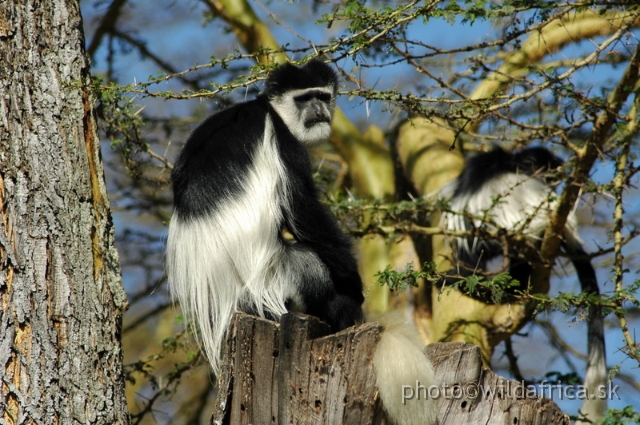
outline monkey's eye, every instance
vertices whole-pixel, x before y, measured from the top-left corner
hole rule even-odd
[[[331,100],[331,95],[327,93],[321,92],[322,93],[318,93],[316,97],[321,101],[327,103],[329,103]]]
[[[313,93],[306,93],[306,94],[294,97],[294,100],[297,102],[301,103],[305,103],[311,100],[315,97]]]
[[[329,103],[331,99],[331,95],[329,93],[321,92],[309,92],[302,95],[294,97],[294,101],[298,103],[305,103],[315,99],[319,100],[325,103]]]

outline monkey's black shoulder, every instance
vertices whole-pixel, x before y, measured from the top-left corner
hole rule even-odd
[[[174,205],[181,218],[196,218],[207,214],[224,200],[241,193],[242,183],[252,162],[252,156],[264,134],[268,105],[263,96],[254,100],[238,104],[216,113],[209,117],[194,130],[186,142],[176,161],[171,175],[174,191]]]
[[[562,165],[563,161],[547,149],[543,147],[530,147],[511,153],[497,146],[490,151],[476,154],[467,159],[462,174],[457,178],[458,183],[455,195],[460,195],[477,193],[487,182],[501,175],[509,173],[522,173],[526,175],[541,175]]]

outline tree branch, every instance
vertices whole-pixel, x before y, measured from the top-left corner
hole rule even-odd
[[[640,77],[640,43],[636,49],[622,78],[609,97],[604,110],[595,121],[593,130],[590,138],[584,147],[577,152],[578,159],[574,169],[566,181],[564,189],[560,195],[557,207],[550,215],[550,224],[546,229],[541,247],[541,256],[547,263],[535,268],[532,277],[532,283],[538,288],[548,288],[549,279],[552,266],[558,253],[567,219],[575,204],[584,186],[588,181],[590,172],[600,152],[608,139],[609,132],[618,118],[618,114],[627,98],[636,85]]]
[[[97,49],[100,45],[105,34],[113,30],[120,14],[122,7],[126,4],[127,0],[113,0],[106,13],[100,23],[94,34],[90,44],[86,51],[92,59]]]

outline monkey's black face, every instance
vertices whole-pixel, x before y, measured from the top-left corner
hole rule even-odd
[[[291,132],[300,142],[307,143],[315,143],[327,140],[330,135],[331,129],[331,122],[334,106],[333,86],[327,87],[292,90],[280,96],[273,98],[270,103],[285,123]]]
[[[332,98],[330,94],[322,91],[310,91],[294,98],[295,104],[304,123],[305,127],[310,128],[318,124],[324,123],[331,124],[331,100]]]

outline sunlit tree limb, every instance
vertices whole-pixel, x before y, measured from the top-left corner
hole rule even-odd
[[[533,32],[523,44],[520,49],[508,54],[500,67],[481,82],[468,97],[472,100],[488,99],[498,92],[507,89],[517,78],[530,73],[529,66],[537,64],[546,56],[559,50],[568,44],[598,36],[607,36],[614,34],[613,40],[618,40],[621,33],[632,27],[640,24],[640,20],[637,13],[608,12],[600,15],[591,9],[584,12],[566,14],[560,18],[552,20],[539,31]],[[476,132],[483,121],[477,120],[467,126],[466,131]],[[544,89],[544,84],[536,89],[537,91]],[[590,60],[581,65],[584,66],[593,62]],[[510,99],[511,104],[518,98]]]

